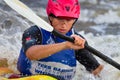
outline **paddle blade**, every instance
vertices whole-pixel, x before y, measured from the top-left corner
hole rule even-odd
[[[50,32],[54,31],[53,30],[53,27],[46,22],[37,15],[29,8],[23,3],[21,1],[17,0],[4,0],[10,7],[20,14],[24,17],[26,18],[36,25]]]

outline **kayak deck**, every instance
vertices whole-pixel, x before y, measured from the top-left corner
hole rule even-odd
[[[59,80],[54,77],[47,75],[35,75],[23,77],[18,78],[18,76],[15,74],[14,73],[12,70],[6,67],[0,67],[0,80]],[[9,79],[4,76],[7,75],[12,75],[12,78]],[[16,78],[16,77],[17,77],[17,78]]]

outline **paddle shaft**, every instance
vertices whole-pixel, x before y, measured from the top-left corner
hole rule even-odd
[[[85,45],[85,48],[89,51],[95,55],[99,57],[108,63],[120,70],[120,64],[119,64],[113,60],[102,53],[98,51],[92,47],[88,45]]]
[[[87,44],[85,44],[85,49],[86,49],[95,55],[102,59],[116,68],[120,70],[120,64],[119,64],[113,60],[102,53],[98,51],[92,47]],[[63,35],[58,32],[54,30],[53,31],[52,33],[56,36],[59,36],[61,38],[71,42],[74,42],[74,39],[70,37]]]

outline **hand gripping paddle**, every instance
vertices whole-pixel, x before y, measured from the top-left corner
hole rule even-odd
[[[32,22],[36,25],[48,31],[53,33],[57,36],[63,39],[67,40],[71,42],[74,42],[74,39],[70,37],[63,35],[53,29],[54,28],[38,16],[29,8],[23,3],[21,1],[17,0],[4,0],[9,6],[24,17],[31,21]],[[102,59],[113,66],[120,70],[120,64],[119,64],[111,59],[111,58],[108,57],[102,53],[98,51],[90,46],[86,44],[85,43],[85,48],[95,55]]]

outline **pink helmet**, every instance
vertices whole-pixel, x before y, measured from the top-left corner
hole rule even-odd
[[[48,4],[46,9],[48,16],[51,14],[55,15],[57,17],[66,17],[75,18],[79,18],[80,12],[80,5],[78,1],[79,0],[48,0]]]

